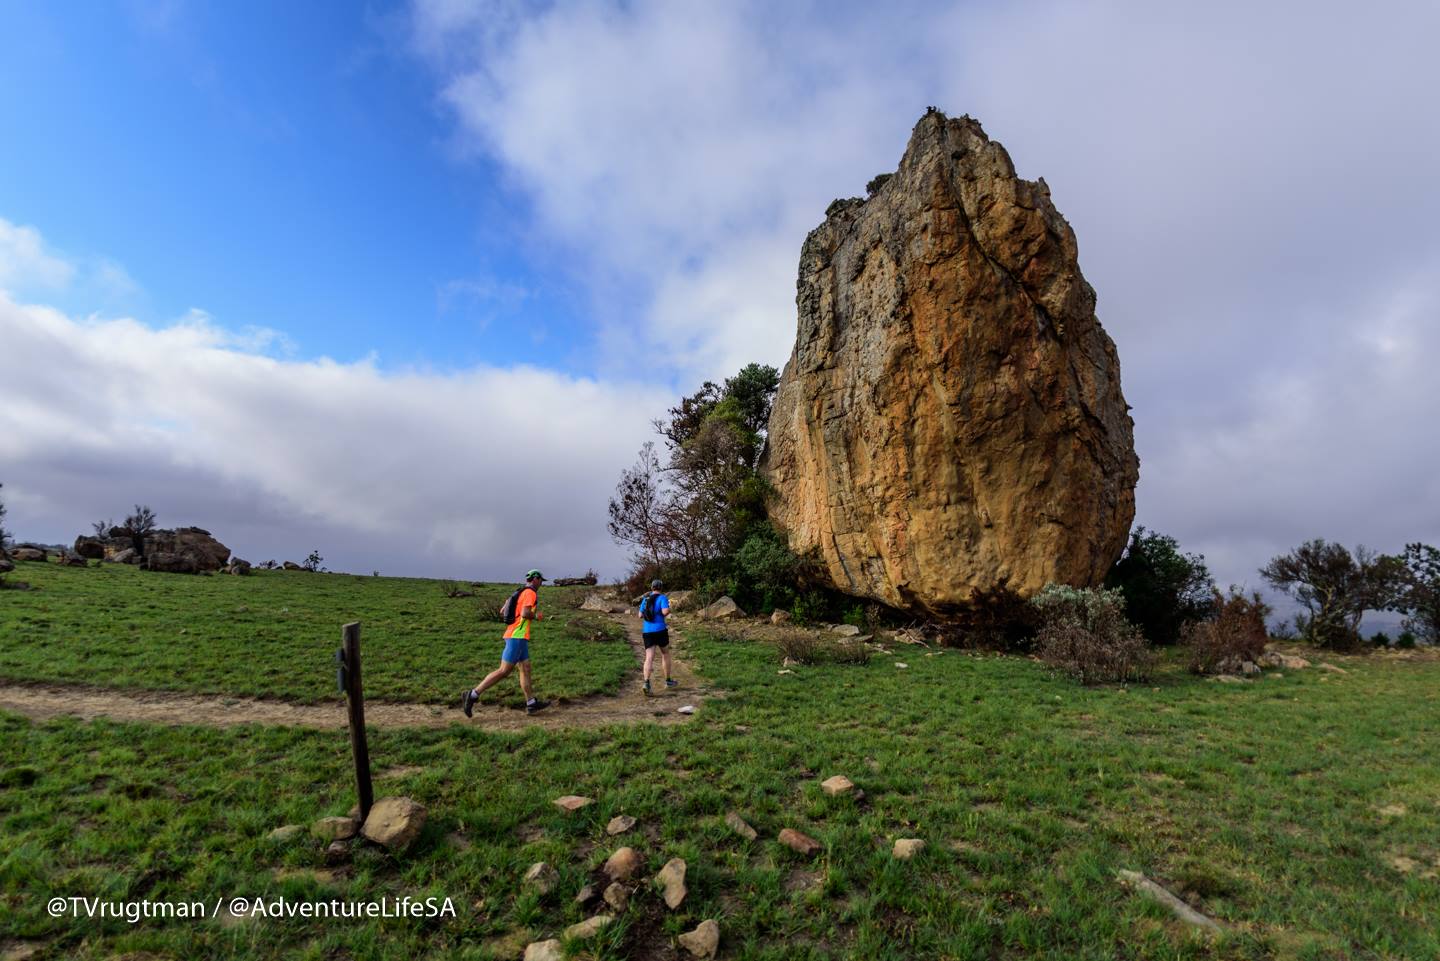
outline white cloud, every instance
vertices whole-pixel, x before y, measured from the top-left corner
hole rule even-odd
[[[247,560],[298,559],[317,547],[333,569],[507,579],[533,565],[564,575],[592,566],[609,576],[623,573],[625,558],[605,532],[606,498],[668,396],[640,387],[617,387],[531,368],[479,368],[448,375],[381,372],[371,362],[290,361],[259,355],[267,336],[226,332],[199,311],[167,329],[153,329],[129,319],[79,321],[49,307],[22,305],[0,294],[0,342],[6,345],[7,403],[0,406],[0,456],[11,527],[28,539],[69,540],[99,518],[120,516],[136,503],[150,504],[165,523],[203,525]]]
[[[0,290],[29,289],[58,289],[66,287],[75,276],[75,269],[68,261],[47,250],[39,232],[32,227],[13,224],[0,217]]]

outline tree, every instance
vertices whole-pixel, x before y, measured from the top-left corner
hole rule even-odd
[[[107,538],[111,529],[115,527],[114,521],[109,519],[91,523],[94,533],[97,538]]]
[[[1214,605],[1215,587],[1202,555],[1181,553],[1175,538],[1139,527],[1135,529],[1125,552],[1106,576],[1105,587],[1119,590],[1124,595],[1127,618],[1140,627],[1147,638],[1158,644],[1176,644],[1183,626],[1209,616]]]
[[[322,570],[321,565],[324,559],[317,550],[312,550],[301,566],[306,570],[312,572],[318,572]]]
[[[1431,644],[1440,644],[1440,550],[1422,543],[1407,544],[1401,559],[1404,569],[1402,580],[1393,608],[1407,615],[1403,626]]]
[[[652,442],[646,442],[642,447],[637,463],[623,472],[614,497],[610,499],[608,507],[610,519],[607,526],[612,538],[618,542],[636,547],[657,566],[661,563],[663,549],[667,548],[662,531],[661,498],[659,483],[660,466]]]
[[[1391,609],[1395,604],[1403,584],[1404,563],[1397,557],[1377,554],[1361,545],[1353,554],[1340,544],[1314,538],[1290,552],[1273,558],[1259,573],[1268,583],[1298,600],[1308,611],[1303,637],[1307,642],[1323,647],[1346,649],[1359,646],[1359,621],[1366,610]]]

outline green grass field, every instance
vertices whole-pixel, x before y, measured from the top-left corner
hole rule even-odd
[[[495,613],[514,587],[493,584],[477,588],[475,598],[446,598],[437,581],[284,571],[257,571],[249,577],[154,575],[130,566],[110,564],[79,569],[44,563],[23,563],[11,578],[31,583],[33,591],[0,591],[0,677],[12,680],[82,683],[100,686],[268,696],[308,702],[335,698],[334,654],[345,622],[361,621],[366,697],[379,701],[448,702],[499,664],[503,629]],[[619,637],[602,619],[574,609],[583,588],[545,588],[540,607],[547,620],[535,627],[534,654],[547,697],[573,697],[614,690],[634,660],[626,644],[593,642],[597,629]]]
[[[809,666],[781,676],[774,648],[696,629],[686,634],[689,660],[725,694],[685,724],[497,734],[466,728],[370,732],[374,769],[410,769],[378,784],[378,794],[406,794],[427,805],[431,819],[414,849],[399,858],[359,844],[333,881],[276,874],[324,867],[324,843],[306,836],[278,844],[265,837],[275,827],[345,812],[354,801],[346,734],[251,727],[216,729],[0,718],[0,949],[38,945],[37,958],[519,958],[500,942],[553,937],[587,915],[570,900],[617,846],[635,846],[649,875],[675,855],[688,861],[689,899],[674,913],[643,891],[602,938],[570,948],[578,958],[675,958],[674,937],[708,916],[720,921],[722,958],[1122,958],[1433,959],[1440,956],[1440,770],[1440,660],[1345,658],[1346,675],[1308,669],[1231,686],[1190,678],[1172,661],[1150,686],[1081,688],[1024,659],[904,650],[862,666]],[[474,619],[427,582],[303,575],[205,579],[109,572],[20,570],[41,591],[0,593],[0,676],[319,697],[332,682],[324,665],[344,619],[366,620],[367,675],[390,696],[416,697],[414,645],[435,653]],[[98,920],[48,916],[46,902],[57,895],[183,901],[284,895],[293,898],[451,897],[458,917],[427,920]],[[1117,869],[1144,871],[1232,929],[1217,941],[1200,936],[1113,880]],[[201,625],[211,645],[203,680],[191,681],[178,648]],[[544,898],[521,888],[524,869],[542,859],[559,869],[560,885]],[[821,840],[823,852],[804,859],[774,841],[787,825]],[[107,678],[92,677],[83,655],[108,616]],[[864,800],[825,797],[818,782],[842,772],[866,792]],[[573,665],[598,690],[612,684],[615,667],[587,658]],[[929,846],[909,863],[889,854],[894,838],[922,837]],[[761,834],[745,842],[722,823],[726,811],[738,810]],[[598,803],[564,816],[550,801],[575,792]],[[618,812],[640,820],[631,833],[611,839],[603,827]],[[411,639],[383,646],[370,622],[382,618]]]

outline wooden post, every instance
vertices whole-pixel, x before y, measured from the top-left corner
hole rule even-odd
[[[343,651],[345,691],[347,697],[349,732],[354,762],[360,809],[360,820],[362,824],[368,816],[373,802],[373,793],[364,718],[364,707],[361,672],[360,637],[360,622],[353,622],[343,626]]]

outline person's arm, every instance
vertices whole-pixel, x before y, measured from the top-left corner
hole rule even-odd
[[[522,607],[520,617],[525,620],[541,620],[542,618],[538,609],[538,596],[533,595],[535,604],[527,604]]]
[[[662,617],[669,617],[671,610],[668,595],[666,595],[664,607],[661,610]]]

